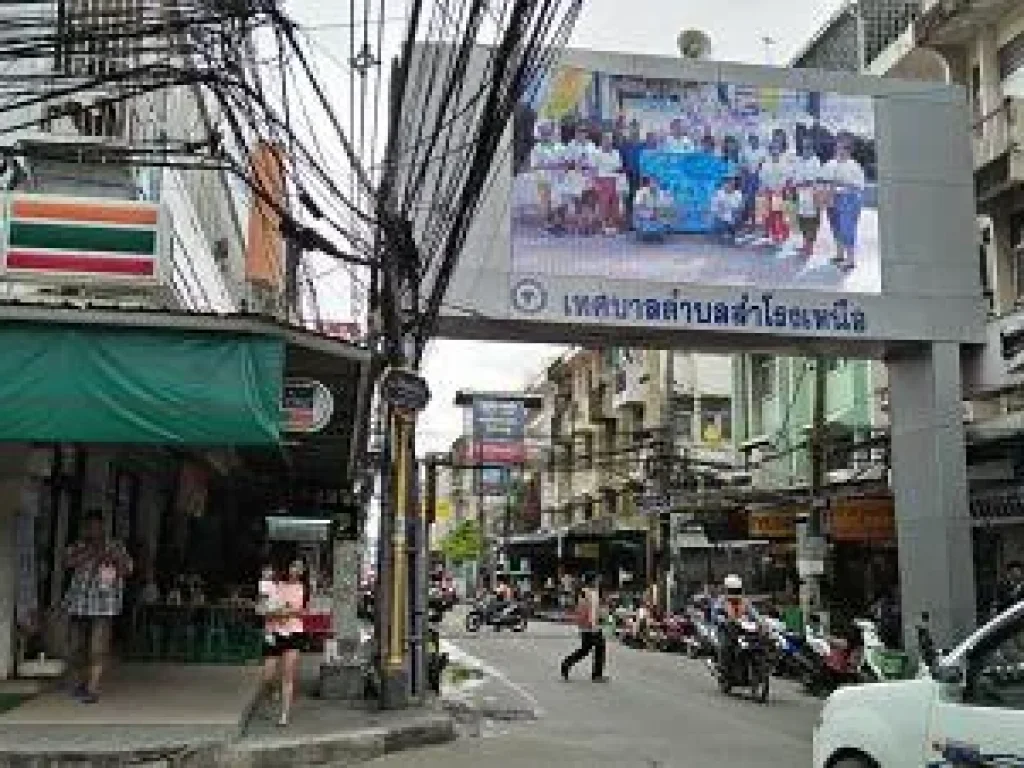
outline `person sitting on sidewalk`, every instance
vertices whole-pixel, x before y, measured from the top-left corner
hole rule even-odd
[[[66,557],[66,567],[73,572],[64,603],[70,619],[70,644],[74,680],[73,695],[83,703],[92,704],[98,701],[100,683],[111,640],[113,620],[122,613],[125,578],[132,573],[133,563],[122,543],[106,538],[102,513],[92,510],[84,518],[81,539],[69,547]]]

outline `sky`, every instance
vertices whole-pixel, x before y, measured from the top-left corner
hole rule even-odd
[[[841,0],[605,0],[584,0],[583,10],[570,42],[573,47],[677,56],[676,37],[680,30],[694,28],[705,31],[713,41],[709,58],[750,63],[784,65],[844,1]],[[418,422],[417,451],[445,451],[462,431],[464,413],[453,405],[457,390],[516,390],[536,378],[542,369],[566,348],[548,345],[438,340],[430,347],[422,370],[432,390],[432,401]],[[292,9],[301,22],[322,25],[345,20],[348,5],[331,0],[294,0]],[[325,50],[323,65],[328,68],[350,57],[348,32],[342,29],[324,29],[316,35]],[[387,0],[385,52],[396,47],[401,34],[404,3]],[[327,303],[337,312],[346,312],[343,282],[326,285]]]

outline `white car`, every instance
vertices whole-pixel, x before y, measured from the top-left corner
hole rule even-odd
[[[1024,603],[1020,603],[984,626],[938,663],[933,671],[914,680],[849,687],[838,690],[827,700],[814,733],[813,768],[901,768],[1024,767]]]

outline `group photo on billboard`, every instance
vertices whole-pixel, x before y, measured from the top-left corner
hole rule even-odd
[[[515,274],[577,276],[714,285],[877,293],[881,289],[877,203],[877,171],[873,101],[867,97],[743,85],[618,75],[565,67],[554,70],[537,91],[528,94],[515,121],[511,272]]]

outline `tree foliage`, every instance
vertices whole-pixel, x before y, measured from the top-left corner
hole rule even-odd
[[[479,553],[480,543],[480,531],[476,520],[465,520],[457,525],[442,541],[440,548],[450,563],[459,563],[476,559]]]

